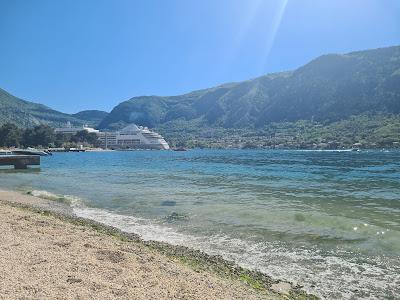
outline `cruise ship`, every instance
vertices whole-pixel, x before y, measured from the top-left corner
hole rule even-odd
[[[130,124],[121,130],[116,132],[97,132],[102,147],[106,149],[149,149],[166,150],[170,149],[168,144],[161,135],[155,132],[151,131],[146,127],[138,126],[135,124]]]
[[[69,135],[74,135],[80,131],[84,130],[90,133],[94,133],[98,136],[101,148],[110,149],[151,149],[166,150],[170,149],[169,145],[161,135],[148,129],[147,127],[138,126],[135,124],[131,124],[119,131],[115,132],[103,132],[87,126],[77,127],[73,127],[69,122],[66,127],[56,128],[54,132]]]

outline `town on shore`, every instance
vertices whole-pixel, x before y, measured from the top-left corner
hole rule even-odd
[[[174,129],[162,127],[152,129],[134,124],[129,124],[119,130],[100,130],[87,126],[74,126],[68,123],[61,127],[53,127],[43,124],[27,128],[22,128],[13,123],[7,123],[0,126],[0,147],[5,149],[25,147],[32,147],[54,151],[85,150],[116,150],[139,149],[177,150],[198,148],[221,149],[299,149],[322,150],[363,149],[400,149],[400,137],[395,129],[400,126],[400,118],[394,116],[390,117],[383,117],[379,120],[366,116],[338,122],[325,126],[316,122],[302,121],[291,123],[273,123],[263,129],[240,129],[210,128],[206,127],[199,129],[182,128],[178,127]],[[380,123],[386,124],[383,128]]]
[[[119,131],[102,131],[89,127],[85,125],[81,127],[74,127],[69,123],[64,127],[54,129],[46,125],[40,125],[33,128],[22,130],[12,123],[8,123],[0,127],[0,147],[32,147],[45,148],[51,151],[62,151],[75,150],[79,151],[89,149],[93,150],[138,149],[161,150],[169,150],[170,148],[168,144],[161,135],[144,127],[131,124]]]

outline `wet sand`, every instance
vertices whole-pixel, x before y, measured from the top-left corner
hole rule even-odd
[[[97,228],[67,221],[56,214],[65,215],[72,214],[65,205],[27,195],[8,191],[0,191],[0,299],[283,299],[289,292],[291,286],[282,282],[273,284],[267,288],[251,286],[250,281],[220,276],[211,271],[193,267],[162,253],[158,247],[150,247],[143,243],[124,239],[119,236],[107,234]],[[46,212],[50,206],[55,213]]]

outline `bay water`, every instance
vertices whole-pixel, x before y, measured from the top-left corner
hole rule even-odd
[[[370,298],[400,298],[400,151],[365,150],[360,152],[346,151],[226,150],[193,150],[185,152],[163,151],[139,151],[68,153],[56,153],[50,157],[42,157],[41,167],[24,170],[0,169],[0,188],[13,189],[69,202],[77,215],[99,221],[141,235],[143,239],[161,241],[202,250],[210,254],[218,254],[245,267],[256,269],[274,277],[303,285],[306,290],[325,298],[333,299]]]

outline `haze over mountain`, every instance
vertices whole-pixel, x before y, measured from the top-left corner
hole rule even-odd
[[[184,120],[186,122],[226,128],[258,128],[272,122],[311,120],[331,122],[344,119],[353,115],[368,114],[400,114],[400,46],[384,48],[354,52],[342,55],[336,54],[324,55],[293,71],[271,74],[243,82],[225,84],[217,87],[192,92],[184,95],[163,97],[159,96],[147,96],[135,97],[118,105],[100,122],[99,128],[119,128],[132,122],[151,127],[156,127]]]

